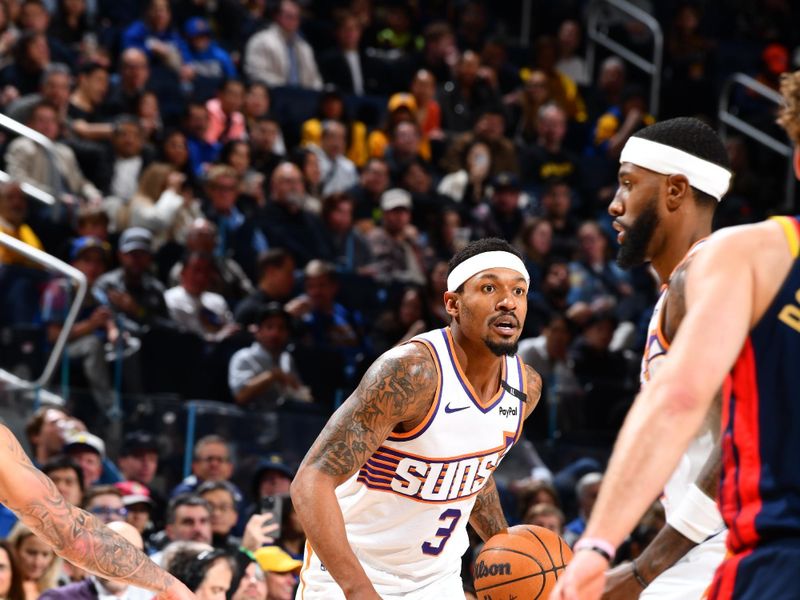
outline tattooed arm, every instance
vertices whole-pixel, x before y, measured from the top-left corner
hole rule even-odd
[[[508,528],[508,525],[501,506],[494,478],[490,477],[484,487],[477,495],[470,517],[470,524],[484,541]],[[523,407],[523,416],[526,420],[538,403],[541,396],[542,382],[540,375],[531,367],[525,364],[525,375],[527,382],[527,399]]]
[[[9,508],[40,538],[51,546],[57,554],[69,562],[104,578],[118,580],[156,592],[160,598],[176,600],[194,598],[193,594],[180,582],[160,568],[121,536],[108,529],[92,515],[66,502],[48,477],[35,468],[12,433],[0,424],[0,502]]]
[[[348,599],[360,598],[379,599],[347,541],[343,517],[335,495],[335,488],[352,476],[395,429],[409,430],[422,420],[433,403],[438,377],[432,356],[422,344],[411,343],[394,348],[383,355],[370,367],[355,391],[333,415],[309,451],[299,469],[291,488],[292,500],[310,543],[327,570],[340,586]]]

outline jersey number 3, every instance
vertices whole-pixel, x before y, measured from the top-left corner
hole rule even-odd
[[[447,523],[447,525],[438,529],[434,538],[439,538],[437,546],[427,541],[423,543],[421,547],[424,554],[436,556],[441,553],[458,523],[461,517],[461,510],[457,509],[447,509],[439,516],[439,521]]]

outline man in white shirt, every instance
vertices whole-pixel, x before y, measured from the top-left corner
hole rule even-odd
[[[213,256],[193,251],[186,259],[181,274],[181,284],[165,291],[165,298],[171,317],[180,325],[209,341],[220,341],[239,329],[233,321],[232,315],[224,299],[221,295],[208,291],[214,267]]]

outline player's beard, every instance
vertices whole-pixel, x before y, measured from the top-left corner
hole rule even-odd
[[[483,341],[489,350],[498,357],[507,356],[515,356],[518,349],[518,340],[511,342],[497,342],[484,338]]]
[[[647,259],[647,250],[654,233],[659,223],[659,218],[657,209],[658,197],[654,196],[641,213],[629,227],[624,227],[626,237],[620,247],[617,257],[617,264],[624,269],[628,269],[644,263]]]

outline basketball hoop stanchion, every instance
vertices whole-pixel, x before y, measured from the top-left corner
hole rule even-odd
[[[21,389],[38,390],[48,383],[63,352],[70,332],[77,318],[78,313],[87,292],[87,281],[85,275],[70,265],[43,251],[32,247],[5,233],[0,232],[0,246],[8,248],[51,271],[56,271],[66,276],[76,282],[78,287],[76,295],[42,373],[37,379],[30,381],[17,379],[14,386]]]

